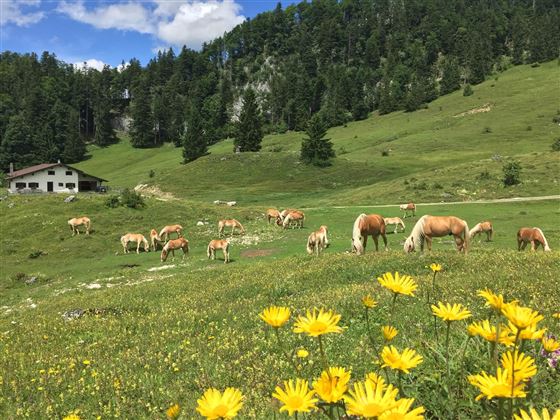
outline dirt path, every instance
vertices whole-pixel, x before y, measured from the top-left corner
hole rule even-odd
[[[551,195],[547,196],[523,197],[504,198],[500,199],[481,200],[467,201],[445,202],[417,203],[414,203],[418,206],[430,206],[453,205],[478,204],[504,203],[515,202],[528,202],[533,201],[556,200],[560,200],[560,195]],[[358,208],[386,208],[399,206],[399,204],[387,204],[383,205],[368,205],[362,206],[358,205],[348,206],[331,206],[331,208],[339,209]],[[324,207],[310,207],[306,208],[302,208],[302,210],[312,210],[321,209]]]

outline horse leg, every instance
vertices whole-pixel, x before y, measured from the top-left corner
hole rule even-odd
[[[381,235],[384,243],[384,250],[387,251],[388,251],[387,241],[386,234],[382,233]]]
[[[140,240],[137,244],[137,254],[139,254],[139,251],[141,243]]]
[[[432,238],[427,236],[425,237],[425,241],[428,251],[431,251],[432,249]]]
[[[527,246],[528,242],[522,241],[521,243],[520,250],[525,250],[526,246]]]
[[[364,235],[363,248],[363,253],[365,254],[366,247],[367,243],[367,238],[368,238],[367,234]]]
[[[372,235],[373,240],[374,240],[376,252],[378,251],[378,236]]]

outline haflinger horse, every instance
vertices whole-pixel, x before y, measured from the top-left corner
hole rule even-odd
[[[189,241],[183,237],[178,237],[180,238],[169,240],[164,246],[161,255],[161,262],[165,262],[170,251],[172,254],[172,260],[174,260],[174,250],[182,249],[183,253],[182,259],[184,259],[186,255],[189,251]]]
[[[410,203],[400,205],[399,207],[404,213],[403,218],[406,218],[408,214],[408,212],[412,212],[412,216],[415,216],[416,207],[414,203],[412,202],[408,202]]]
[[[163,239],[166,243],[167,242],[171,233],[176,233],[178,238],[182,237],[183,226],[176,224],[174,225],[168,225],[163,228],[162,229],[159,234],[160,239],[161,238],[165,238]]]
[[[228,263],[230,261],[229,252],[229,245],[230,247],[229,239],[211,240],[207,248],[207,254],[208,258],[214,260],[215,258],[215,254],[216,250],[222,249],[224,256],[224,263]]]
[[[437,216],[423,215],[415,225],[410,235],[406,240],[404,244],[404,251],[408,253],[413,252],[419,244],[421,252],[424,248],[425,241],[428,249],[431,250],[433,237],[442,237],[448,235],[453,235],[456,243],[457,250],[466,254],[468,250],[469,242],[469,229],[466,221],[454,216]]]
[[[487,242],[491,241],[493,236],[493,227],[491,222],[489,221],[484,221],[477,224],[470,230],[469,235],[471,240],[475,238],[476,235],[484,233],[487,235]]]
[[[517,236],[518,250],[524,250],[528,243],[531,243],[531,250],[535,252],[539,245],[543,246],[543,251],[551,251],[551,250],[545,237],[544,234],[540,228],[536,227],[530,228],[524,227],[519,229]]]
[[[311,233],[308,238],[307,243],[307,253],[311,255],[315,252],[318,257],[321,251],[329,246],[329,243],[327,235],[328,234],[328,230],[327,226],[323,225],[316,231]]]
[[[274,223],[278,217],[279,217],[280,213],[277,209],[269,208],[266,213],[267,223],[270,223],[271,220],[274,220]]]
[[[366,248],[368,235],[372,236],[376,247],[376,251],[378,251],[378,237],[381,235],[383,239],[386,251],[388,250],[387,246],[386,229],[385,223],[382,216],[375,214],[365,215],[367,214],[360,214],[355,221],[353,226],[352,243],[352,251],[359,255],[364,253]]]
[[[151,247],[154,252],[157,250],[157,247],[160,243],[164,245],[165,243],[160,236],[156,230],[157,229],[151,229],[150,234],[150,241]]]
[[[73,218],[67,221],[73,233],[72,234],[73,237],[76,234],[80,235],[80,232],[78,228],[78,226],[84,225],[86,229],[86,234],[89,235],[89,233],[91,226],[91,222],[89,218],[84,216],[84,217]]]
[[[241,223],[235,219],[222,219],[224,220],[219,220],[218,225],[218,232],[220,237],[222,237],[224,229],[227,227],[231,227],[232,228],[231,235],[232,237],[236,228],[238,228],[239,229],[241,234],[245,234],[245,230]]]
[[[295,225],[295,227],[299,228],[303,228],[305,218],[305,214],[298,210],[290,210],[283,216],[281,215],[277,220],[277,225],[281,225],[285,230],[289,226]]]
[[[120,238],[121,243],[125,254],[129,253],[128,246],[129,242],[136,242],[137,244],[136,251],[139,255],[139,250],[142,243],[144,248],[145,253],[149,251],[149,244],[146,238],[141,234],[127,233]]]
[[[402,232],[406,231],[405,230],[405,225],[403,221],[398,217],[393,217],[389,218],[384,218],[384,221],[387,228],[390,225],[395,225],[395,228],[393,233],[398,233],[399,226],[400,227],[402,227]]]

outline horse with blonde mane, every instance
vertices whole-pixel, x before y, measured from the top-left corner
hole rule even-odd
[[[184,252],[182,257],[183,261],[185,257],[189,250],[189,241],[183,237],[179,237],[178,239],[173,239],[168,241],[164,246],[162,250],[161,257],[161,262],[165,262],[170,251],[172,254],[172,260],[174,260],[174,251],[180,249]]]
[[[524,227],[519,229],[517,236],[518,250],[520,251],[525,249],[528,243],[531,243],[531,250],[534,251],[541,245],[544,251],[551,251],[551,250],[545,237],[544,234],[540,228],[536,227],[530,228]]]
[[[489,221],[484,221],[477,224],[470,230],[469,235],[471,240],[475,238],[476,235],[484,233],[487,235],[487,242],[491,242],[493,235],[493,227],[491,222]]]
[[[165,244],[165,243],[155,229],[151,229],[150,234],[150,241],[151,247],[154,252],[157,250],[157,245],[161,243],[161,244]]]
[[[403,218],[406,218],[408,214],[409,211],[412,212],[412,216],[415,216],[416,207],[414,203],[410,202],[409,203],[400,205],[399,207],[404,213]]]
[[[383,239],[386,251],[388,250],[387,246],[386,229],[385,223],[382,216],[375,214],[365,215],[367,214],[360,214],[355,221],[353,226],[352,243],[352,251],[359,255],[363,254],[366,248],[368,235],[371,235],[375,244],[376,251],[378,251],[378,237],[381,235]]]
[[[470,236],[467,222],[454,216],[436,216],[424,215],[418,221],[414,227],[410,235],[406,240],[404,244],[404,251],[409,253],[415,250],[416,246],[420,245],[420,250],[424,251],[424,242],[426,242],[427,248],[431,251],[433,237],[441,237],[453,234],[457,250],[466,254],[468,250]]]
[[[164,241],[167,242],[171,233],[176,233],[178,238],[182,237],[183,226],[176,224],[174,225],[168,225],[163,228],[162,229],[159,234],[159,238],[164,238]]]
[[[395,225],[395,228],[393,232],[394,234],[398,233],[399,226],[400,227],[402,227],[402,232],[406,231],[405,230],[405,225],[403,221],[398,217],[392,217],[390,218],[384,218],[384,221],[387,228],[390,225]]]
[[[139,255],[139,250],[141,245],[143,244],[144,250],[145,252],[149,252],[149,244],[146,238],[141,234],[127,233],[120,238],[121,243],[125,254],[129,253],[128,246],[129,242],[136,242],[137,244],[136,251]]]
[[[316,231],[311,233],[308,238],[307,243],[307,253],[311,255],[315,252],[318,257],[321,251],[329,246],[329,243],[327,235],[328,234],[328,230],[327,226],[323,225]]]
[[[266,213],[267,222],[269,225],[271,220],[277,221],[275,220],[279,217],[280,213],[277,209],[269,208]]]
[[[277,225],[282,226],[284,230],[289,226],[294,226],[298,228],[303,228],[305,218],[305,214],[298,210],[290,210],[283,216],[281,215],[277,220]]]
[[[241,223],[235,219],[222,219],[224,220],[219,220],[218,225],[218,232],[220,237],[222,237],[224,229],[227,227],[232,227],[231,236],[233,236],[235,229],[238,228],[240,229],[240,234],[245,234],[245,230]]]
[[[229,252],[229,248],[230,244],[228,239],[223,240],[219,239],[220,240],[211,240],[207,248],[207,254],[208,258],[214,260],[215,256],[216,250],[222,249],[224,256],[224,263],[228,263],[230,260]]]
[[[80,235],[80,232],[78,228],[78,226],[84,225],[86,229],[86,235],[89,235],[90,230],[91,226],[91,222],[89,218],[84,216],[84,217],[73,218],[67,221],[73,233],[72,234],[73,237],[76,234]]]

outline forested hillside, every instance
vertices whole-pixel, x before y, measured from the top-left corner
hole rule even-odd
[[[492,1],[430,0],[387,1],[359,0],[321,0],[282,8],[280,4],[272,11],[258,15],[196,51],[184,48],[177,55],[172,49],[161,52],[144,67],[133,58],[118,69],[80,70],[57,60],[55,55],[46,52],[41,55],[2,52],[0,64],[0,165],[5,171],[11,161],[18,167],[59,159],[71,163],[84,159],[86,142],[104,146],[115,142],[115,128],[128,128],[134,147],[156,147],[167,141],[182,146],[194,108],[198,111],[205,143],[210,144],[235,134],[235,122],[240,110],[240,97],[249,85],[255,90],[266,133],[304,129],[311,116],[319,112],[328,126],[335,126],[351,120],[364,119],[370,111],[377,110],[381,114],[399,110],[414,111],[439,96],[482,81],[490,74],[516,64],[543,62],[557,57],[560,40],[560,7],[555,0]]]

